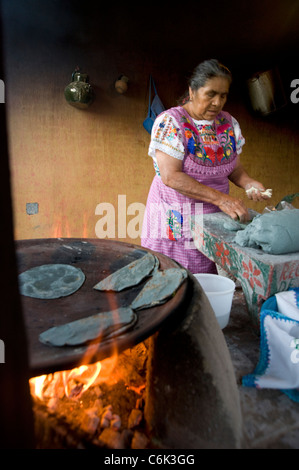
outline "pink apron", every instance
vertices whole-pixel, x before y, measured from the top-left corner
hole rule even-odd
[[[142,231],[141,242],[142,246],[164,254],[175,260],[193,273],[217,273],[215,264],[196,249],[193,243],[190,230],[190,216],[201,213],[205,214],[219,212],[219,208],[212,204],[189,198],[166,186],[162,181],[157,173],[153,180],[148,197]],[[183,172],[187,174],[203,184],[228,194],[229,190],[229,182],[228,177],[235,167],[237,156],[235,138],[231,116],[225,112],[219,113],[212,126],[202,126],[201,132],[198,131],[192,119],[185,109],[179,106],[166,111],[170,115],[174,117],[179,124],[185,150],[183,165]]]

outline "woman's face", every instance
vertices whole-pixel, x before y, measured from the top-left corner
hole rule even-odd
[[[229,90],[230,83],[229,80],[224,77],[215,77],[208,80],[205,85],[194,92],[189,88],[189,94],[191,101],[188,102],[190,112],[192,117],[197,120],[213,120],[222,109],[226,102]]]

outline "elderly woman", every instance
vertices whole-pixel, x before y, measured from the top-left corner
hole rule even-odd
[[[229,196],[229,180],[239,187],[247,190],[252,187],[256,189],[247,193],[249,198],[259,201],[268,196],[260,194],[266,190],[263,185],[249,176],[240,162],[240,155],[245,142],[239,125],[235,118],[222,110],[226,102],[232,78],[229,70],[216,60],[212,59],[203,62],[196,67],[189,82],[189,89],[181,105],[165,111],[156,118],[152,131],[149,154],[153,159],[156,174],[154,178],[149,192],[142,231],[141,242],[142,246],[164,254],[179,262],[193,273],[205,272],[217,273],[215,264],[193,247],[188,220],[190,215],[201,211],[205,214],[222,211],[236,220],[245,221],[249,219],[248,211],[242,200]]]

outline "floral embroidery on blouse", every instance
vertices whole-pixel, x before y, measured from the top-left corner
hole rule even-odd
[[[199,126],[200,131],[191,123],[189,119],[182,115],[181,121],[184,129],[184,133],[187,140],[187,148],[191,155],[199,159],[204,164],[217,164],[226,163],[231,157],[236,150],[236,146],[234,134],[229,122],[223,117],[216,120],[216,132],[213,125],[205,125]],[[200,134],[201,139],[198,138]]]
[[[164,114],[164,119],[160,122],[156,132],[155,138],[158,140],[163,139],[163,138],[171,142],[174,138],[178,137],[179,130],[180,129],[175,127],[171,121],[169,121],[168,116]]]
[[[181,122],[176,121],[174,117],[166,112],[157,118],[154,124],[149,150],[149,154],[153,159],[154,166],[156,174],[160,176],[159,170],[155,156],[155,151],[160,150],[180,160],[184,160],[185,151],[182,139],[186,138],[187,148],[193,160],[205,166],[218,166],[229,162],[232,156],[236,151],[239,155],[245,142],[238,123],[232,116],[232,126],[225,116],[219,116],[214,122],[202,121],[203,122],[194,121],[185,116],[181,116]]]
[[[224,159],[229,159],[232,153],[236,152],[236,145],[235,136],[232,127],[224,117],[221,118],[216,120],[217,130],[217,136],[220,144],[223,149],[223,156],[221,161]]]

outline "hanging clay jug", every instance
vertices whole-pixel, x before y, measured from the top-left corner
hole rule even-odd
[[[84,109],[88,107],[92,103],[94,99],[94,93],[93,89],[89,83],[89,78],[87,74],[80,71],[74,71],[72,75],[72,82],[65,87],[64,94],[66,99],[69,104],[78,108]]]
[[[128,83],[129,79],[125,75],[121,75],[117,80],[115,83],[115,88],[118,93],[122,94],[126,92],[128,88]]]

